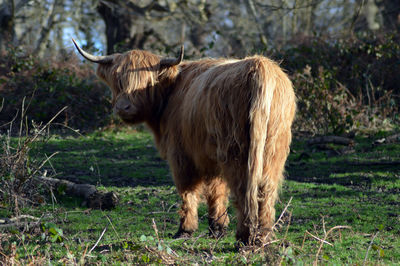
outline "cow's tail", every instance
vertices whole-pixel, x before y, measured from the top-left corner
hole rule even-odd
[[[264,153],[267,135],[267,128],[269,120],[271,104],[276,84],[276,78],[274,74],[275,64],[267,59],[255,58],[256,65],[255,70],[249,77],[249,84],[251,91],[251,97],[249,115],[250,126],[249,131],[250,142],[249,147],[247,177],[247,186],[245,198],[245,215],[250,231],[250,236],[255,236],[254,233],[257,228],[258,214],[258,198],[262,195],[258,195],[258,191],[259,185],[262,181],[263,177],[264,159]]]

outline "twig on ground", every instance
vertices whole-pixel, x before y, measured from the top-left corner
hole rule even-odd
[[[304,233],[304,235],[302,243],[301,250],[303,250],[305,242],[307,235],[307,233]]]
[[[291,221],[292,212],[289,212],[288,225],[286,227],[284,238],[283,237],[282,243],[284,243],[285,239],[286,241],[287,236]]]
[[[161,260],[164,264],[166,264],[170,265],[175,263],[176,258],[170,254],[169,254],[165,252],[161,252],[156,249],[152,247],[150,247],[146,245],[145,248],[145,249],[151,253],[156,254]]]
[[[109,215],[106,215],[103,211],[103,215],[106,217],[110,224],[113,229],[113,230],[116,234],[118,238],[119,242],[121,242],[121,239],[113,224],[111,220],[108,216]]]
[[[88,244],[87,244],[85,249],[80,260],[82,266],[83,264],[84,266],[84,260],[87,255],[86,255],[88,248]]]
[[[323,226],[324,235],[326,235],[327,232],[326,231],[325,223],[324,218],[324,216],[322,216],[322,220]]]
[[[54,156],[60,152],[54,152],[54,153],[49,156],[49,158],[46,154],[46,159],[41,163],[39,167],[37,167],[33,173],[32,172],[31,176],[35,176],[35,175],[49,160]]]
[[[159,238],[158,229],[155,221],[153,217],[152,219],[152,225],[155,232],[158,243],[160,244],[164,242],[165,243],[164,241]],[[171,251],[171,253],[175,255],[177,257],[179,257],[179,255],[173,250],[169,247]]]
[[[273,235],[273,232],[279,230],[275,227],[284,223],[283,218],[289,207],[293,198],[292,196],[281,213],[279,217],[272,227],[271,231],[267,234],[266,238],[267,240],[272,232]],[[264,243],[259,247],[254,250],[255,253],[269,245],[275,243],[280,242],[284,243],[284,241],[286,238],[290,224],[291,216],[291,212],[289,218],[289,223],[286,229],[284,238],[282,239],[277,239],[269,241]]]
[[[19,216],[7,219],[0,219],[0,229],[5,229],[15,227],[22,227],[20,226],[31,228],[31,227],[35,227],[39,225],[41,220],[43,217],[43,216],[39,218],[33,216],[27,215],[21,215]],[[20,220],[22,219],[28,219],[35,220],[35,222],[21,221]],[[11,221],[11,223],[8,222]]]
[[[278,219],[274,224],[272,228],[274,229],[272,230],[277,230],[274,228],[276,228],[278,224],[283,223],[283,219],[282,219],[287,210],[290,205],[293,198],[294,197],[291,197],[286,205],[284,209],[281,213]]]
[[[173,207],[178,205],[179,204],[175,203],[173,204],[168,208],[167,212],[169,213],[170,211]]]
[[[83,134],[79,132],[79,129],[75,129],[71,127],[69,127],[69,126],[62,123],[54,123],[51,125],[56,125],[64,127],[79,135],[80,136],[84,136]]]
[[[329,245],[332,246],[334,245],[330,243],[329,242],[318,237],[312,234],[306,230],[306,234],[307,234],[319,241]]]
[[[156,237],[158,242],[160,242],[160,239],[159,238],[157,226],[155,222],[154,218],[152,218],[152,225],[153,229],[155,232]]]
[[[367,261],[368,254],[372,246],[374,240],[377,236],[379,234],[379,230],[378,232],[376,232],[372,238],[367,250],[366,253],[363,263],[363,266],[366,265],[366,261]]]
[[[102,232],[100,236],[94,245],[89,251],[88,254],[89,254],[95,249],[102,238],[107,229],[107,225]]]
[[[313,265],[317,265],[318,259],[318,257],[322,249],[323,245],[326,241],[326,240],[331,232],[337,229],[351,229],[351,226],[342,226],[338,225],[340,226],[335,226],[328,231],[325,235],[323,241],[322,240],[318,250],[316,254],[315,260],[313,264]]]
[[[10,218],[0,218],[0,223],[3,224],[7,222],[8,221],[14,222],[15,221],[19,221],[21,219],[28,219],[35,220],[37,221],[41,219],[30,215],[21,215],[16,217]]]
[[[150,247],[146,245],[145,244],[145,249],[152,253],[156,254],[165,264],[173,264],[179,255],[172,250],[172,249],[168,247],[170,251],[171,252],[166,252],[162,249]],[[155,232],[156,238],[157,238],[157,242],[159,246],[164,242],[159,238],[158,229],[154,218],[152,218],[152,226]]]
[[[192,251],[194,249],[194,245],[196,244],[199,239],[204,237],[208,234],[206,233],[203,233],[199,234],[199,236],[195,238],[195,239],[191,247]]]
[[[277,241],[281,241],[281,243],[280,247],[284,247],[283,246],[285,243],[290,225],[291,220],[292,212],[289,212],[289,215],[288,224],[285,231],[285,235],[284,235],[283,239]],[[283,223],[283,218],[282,220],[283,215],[287,210],[290,205],[291,201],[293,197],[291,197],[283,212],[281,214],[278,220],[278,222],[281,218]],[[281,265],[284,258],[282,255],[280,259],[279,265]],[[268,245],[274,242],[268,242],[270,243],[265,243],[264,246]]]
[[[222,232],[219,236],[217,235],[215,244],[213,246],[211,250],[213,251],[219,242],[224,236],[226,232]],[[225,212],[218,217],[217,218],[216,220],[218,220],[223,216],[225,215],[225,217],[223,221],[223,223],[225,223],[228,216],[227,210],[225,210]],[[211,229],[211,227],[209,227],[210,232],[214,235],[214,233]],[[225,230],[226,230],[226,228],[222,229]]]

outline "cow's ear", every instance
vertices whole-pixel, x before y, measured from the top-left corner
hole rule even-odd
[[[184,54],[184,45],[181,45],[180,50],[180,52],[177,58],[167,58],[161,59],[160,64],[160,68],[164,68],[171,67],[177,65],[178,65],[182,62]]]

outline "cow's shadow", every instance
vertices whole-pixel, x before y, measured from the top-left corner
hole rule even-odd
[[[151,137],[144,133],[138,135],[138,139],[132,142],[132,139],[105,137],[75,138],[63,138],[40,145],[32,155],[38,157],[55,152],[59,152],[45,168],[49,173],[54,171],[58,178],[68,180],[80,184],[84,183],[98,185],[117,187],[123,187],[173,185],[173,183],[167,163],[161,159],[155,147]]]
[[[55,171],[58,177],[74,182],[117,187],[138,186],[173,185],[172,179],[167,162],[161,159],[156,149],[152,138],[149,133],[138,132],[136,139],[111,136],[105,137],[100,133],[98,137],[80,138],[62,138],[40,145],[37,151],[38,156],[48,155],[54,152],[59,152],[52,160],[52,165],[46,164],[47,171]],[[374,178],[384,178],[388,181],[395,181],[396,177],[379,177],[380,172],[385,171],[400,172],[400,165],[389,166],[385,165],[351,165],[346,160],[340,161],[340,157],[335,163],[312,161],[306,161],[295,162],[289,159],[286,168],[286,178],[293,181],[320,184],[334,184],[369,189]]]

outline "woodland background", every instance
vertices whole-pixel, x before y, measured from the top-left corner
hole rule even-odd
[[[400,35],[400,2],[395,0],[359,0],[339,1],[311,0],[259,1],[252,0],[216,1],[116,1],[79,1],[57,0],[52,1],[2,0],[0,6],[0,50],[2,54],[0,69],[0,91],[5,99],[4,110],[0,115],[0,121],[7,122],[20,106],[22,97],[14,97],[35,93],[32,115],[35,121],[48,121],[59,109],[61,105],[69,105],[68,110],[57,119],[63,123],[91,128],[106,124],[109,105],[104,97],[109,92],[92,78],[92,73],[82,69],[83,65],[73,49],[70,39],[75,37],[90,53],[107,54],[134,49],[146,49],[159,54],[173,56],[183,40],[186,50],[185,59],[194,59],[206,56],[215,57],[242,57],[257,53],[266,55],[278,60],[294,82],[299,101],[297,130],[313,134],[343,133],[355,128],[372,129],[389,126],[399,119],[398,112],[400,89],[399,39]],[[87,108],[86,101],[90,102],[91,109],[82,114],[76,114]]]

